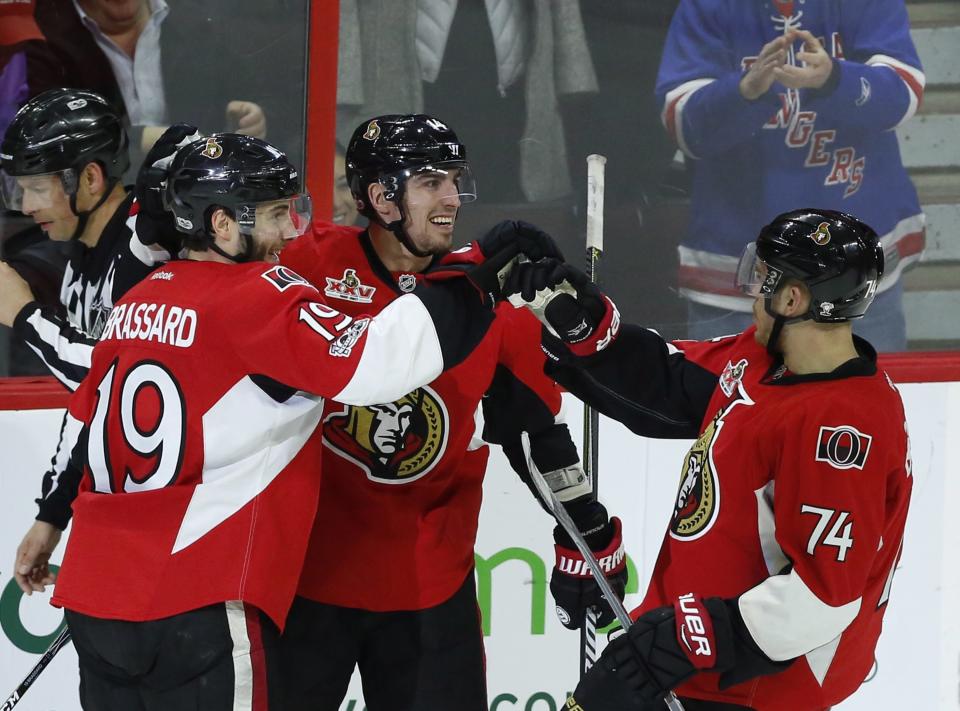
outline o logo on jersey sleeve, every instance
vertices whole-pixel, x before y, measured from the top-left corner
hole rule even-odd
[[[843,470],[854,468],[862,470],[868,456],[872,440],[872,436],[862,433],[852,426],[845,425],[837,427],[822,426],[819,431],[816,460],[825,462],[838,469]]]
[[[692,540],[700,537],[708,531],[717,517],[719,511],[720,495],[718,480],[715,474],[711,454],[712,445],[723,424],[719,417],[714,419],[687,453],[681,474],[680,485],[669,529],[671,537],[682,540]]]
[[[442,399],[430,388],[422,387],[391,403],[368,406],[344,406],[343,410],[330,415],[324,420],[323,435],[324,445],[338,455],[359,466],[370,480],[386,484],[407,484],[428,474],[442,458],[446,448],[449,426],[449,417]]]
[[[278,264],[262,274],[263,278],[275,286],[278,290],[282,292],[293,286],[303,286],[308,287],[316,291],[317,289],[305,279],[295,272],[288,268]]]

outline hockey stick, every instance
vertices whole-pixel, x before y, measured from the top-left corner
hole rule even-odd
[[[606,157],[596,154],[589,154],[587,158],[586,252],[587,274],[593,283],[597,283],[597,271],[603,248],[603,226],[605,171]],[[598,467],[599,412],[584,404],[583,455],[585,473],[595,492],[597,491]],[[580,637],[580,671],[581,677],[593,666],[599,655],[596,634],[599,611],[596,607],[591,607],[586,610]]]
[[[528,437],[525,433],[523,436],[528,468],[532,479],[544,503],[573,541],[579,551],[606,599],[625,633],[633,622],[619,597],[615,593],[582,535],[554,491],[550,487],[536,466],[531,456]],[[685,711],[683,706],[673,691],[669,691],[662,699],[670,711]]]
[[[0,707],[0,711],[9,711],[13,709],[40,674],[50,663],[60,649],[70,642],[71,636],[69,627],[65,626],[62,630],[48,647],[39,660],[19,685]]]

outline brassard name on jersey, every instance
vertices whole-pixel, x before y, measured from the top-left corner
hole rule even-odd
[[[152,341],[158,343],[186,348],[193,344],[198,321],[197,314],[194,309],[164,304],[129,302],[116,306],[112,311],[100,339],[133,340]]]

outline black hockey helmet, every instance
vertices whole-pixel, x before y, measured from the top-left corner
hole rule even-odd
[[[164,205],[174,214],[177,230],[197,239],[194,243],[208,247],[213,243],[209,228],[209,220],[215,208],[226,208],[238,223],[242,233],[249,235],[256,225],[256,204],[290,199],[290,224],[299,236],[309,228],[311,217],[310,197],[301,191],[301,184],[298,172],[285,154],[267,142],[240,134],[222,133],[199,139],[181,148],[171,163],[163,196]]]
[[[465,147],[450,128],[437,118],[422,114],[379,116],[364,122],[356,128],[349,143],[345,158],[346,176],[361,213],[370,218],[376,217],[368,203],[367,186],[381,181],[389,189],[388,199],[399,199],[405,180],[416,172],[446,168],[468,169]],[[472,193],[461,190],[462,195],[475,199],[475,190],[471,184]]]
[[[117,182],[129,166],[127,135],[119,115],[101,95],[88,90],[59,88],[43,92],[26,103],[16,114],[6,130],[0,150],[0,167],[7,176],[22,176],[46,174],[72,170],[78,174],[88,163],[95,161],[101,165],[109,181]]]
[[[402,229],[405,213],[402,200],[407,180],[417,174],[427,172],[445,173],[453,169],[457,170],[456,187],[457,193],[462,202],[476,200],[476,184],[466,156],[466,148],[459,140],[453,130],[437,118],[422,114],[380,115],[364,122],[355,129],[346,151],[345,160],[346,177],[360,213],[393,231],[410,251],[421,256]],[[369,203],[368,187],[376,182],[385,186],[387,199],[395,202],[400,209],[401,219],[391,224],[385,224]]]
[[[875,231],[856,217],[838,211],[807,208],[780,214],[762,229],[755,242],[747,246],[741,259],[736,283],[748,294],[770,298],[788,277],[802,281],[810,291],[812,297],[809,311],[804,317],[822,323],[842,322],[862,317],[873,300],[884,269],[884,254]]]

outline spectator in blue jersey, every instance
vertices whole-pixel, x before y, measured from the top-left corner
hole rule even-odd
[[[679,287],[688,300],[689,336],[698,339],[741,331],[750,323],[749,302],[736,292],[733,279],[738,257],[757,227],[779,213],[802,206],[835,209],[857,215],[880,235],[887,266],[872,312],[854,327],[881,351],[902,350],[907,344],[900,275],[920,259],[924,244],[924,219],[915,190],[902,164],[895,129],[913,116],[922,99],[925,78],[910,34],[904,0],[770,0],[744,3],[727,0],[681,0],[669,31],[656,86],[662,121],[681,149],[692,175],[691,213],[688,228],[679,248]]]

